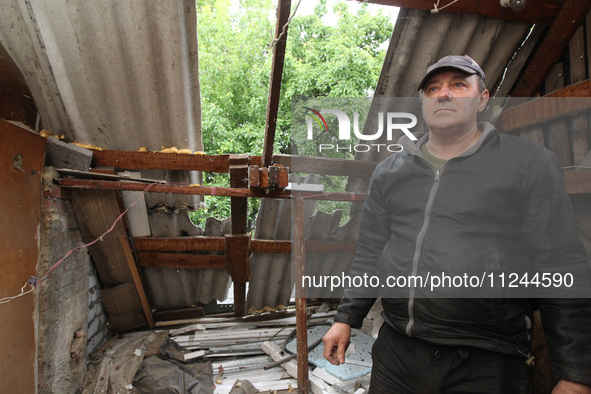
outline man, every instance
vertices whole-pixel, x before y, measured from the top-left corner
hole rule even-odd
[[[582,288],[589,288],[589,267],[584,249],[578,237],[561,169],[551,152],[536,144],[497,132],[491,124],[477,124],[477,116],[485,107],[489,98],[484,72],[469,56],[446,56],[431,66],[419,84],[423,113],[429,132],[417,141],[406,141],[404,150],[383,161],[374,172],[364,208],[356,256],[351,275],[381,274],[425,276],[433,272],[449,271],[459,275],[463,272],[493,274],[497,277],[508,271],[525,272],[532,266],[538,271],[571,273]],[[591,393],[591,307],[588,299],[556,298],[505,298],[505,291],[492,283],[481,295],[449,298],[428,297],[424,289],[410,286],[404,298],[382,298],[384,323],[372,350],[373,364],[370,393],[527,393],[533,309],[539,308],[553,359],[553,372],[560,380],[553,393]],[[344,364],[352,328],[358,328],[375,300],[348,289],[340,303],[334,324],[324,337],[324,357],[334,365]]]

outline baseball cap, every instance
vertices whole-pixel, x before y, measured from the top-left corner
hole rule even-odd
[[[443,68],[454,68],[472,74],[476,74],[482,78],[482,80],[486,82],[485,74],[477,62],[467,55],[450,55],[442,58],[437,62],[431,65],[424,76],[419,83],[417,90],[421,90],[429,77],[436,71]]]

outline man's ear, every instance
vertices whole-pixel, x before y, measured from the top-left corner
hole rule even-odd
[[[478,110],[479,113],[483,111],[485,109],[490,95],[488,90],[486,88],[480,95],[480,101],[479,105]]]

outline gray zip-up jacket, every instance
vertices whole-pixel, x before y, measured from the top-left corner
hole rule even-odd
[[[334,320],[358,328],[378,295],[382,296],[385,321],[401,333],[441,345],[473,346],[507,354],[529,356],[532,310],[539,307],[553,360],[553,371],[558,378],[591,385],[591,298],[579,298],[538,296],[535,300],[529,298],[533,293],[519,293],[520,288],[509,298],[506,293],[509,282],[498,282],[502,275],[529,273],[531,279],[534,273],[558,273],[562,277],[570,275],[576,282],[579,293],[591,297],[591,278],[587,256],[577,233],[570,201],[564,187],[563,172],[552,153],[538,144],[498,132],[491,124],[480,124],[483,135],[472,148],[447,162],[439,172],[421,155],[420,146],[427,141],[428,134],[415,142],[404,144],[404,151],[394,154],[379,164],[373,174],[363,213],[355,259],[350,275],[376,274],[383,278],[387,276],[416,275],[424,277],[444,271],[450,275],[472,274],[497,280],[494,285],[452,293],[454,298],[435,298],[428,288],[408,287],[403,295],[394,298],[353,289],[346,290]]]

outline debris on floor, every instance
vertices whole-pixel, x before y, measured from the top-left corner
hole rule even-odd
[[[217,393],[297,392],[297,374],[295,316],[281,319],[240,321],[218,318],[203,318],[197,323],[168,331],[146,332],[122,335],[89,364],[83,394],[108,393],[189,393],[194,394]],[[332,365],[322,358],[323,347],[320,339],[328,329],[334,312],[313,314],[308,317],[309,367],[310,392],[317,394],[365,393],[369,385],[372,338],[357,330],[353,330],[351,342],[347,355],[347,362],[340,366]]]

